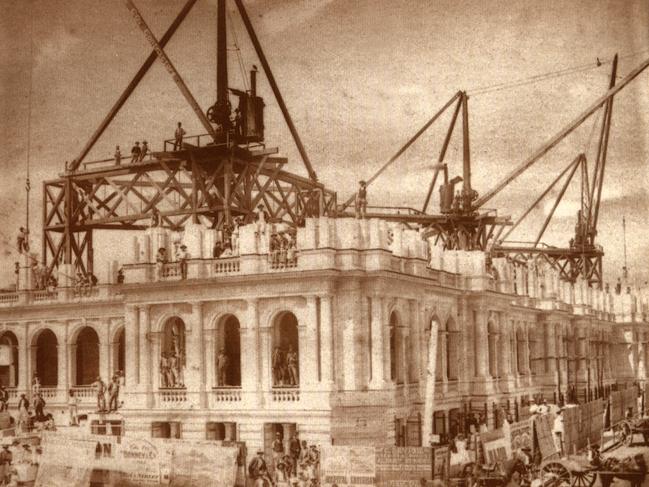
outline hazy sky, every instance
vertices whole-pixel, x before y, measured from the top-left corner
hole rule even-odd
[[[612,55],[620,53],[619,75],[623,76],[649,56],[649,2],[639,0],[485,1],[349,0],[247,0],[246,5],[289,108],[320,179],[346,200],[360,177],[370,177],[458,88],[469,91],[472,154],[475,188],[483,193],[606,90]],[[3,138],[0,159],[4,179],[0,195],[0,235],[5,243],[0,284],[10,280],[14,258],[11,247],[25,212],[24,182],[29,136],[32,180],[31,208],[34,243],[40,249],[41,181],[57,176],[66,161],[74,158],[151,50],[121,0],[0,0],[1,125]],[[616,97],[598,237],[606,252],[605,270],[609,281],[622,265],[622,216],[626,214],[629,261],[632,271],[647,275],[648,245],[644,236],[647,217],[649,78],[647,71]],[[117,143],[127,150],[134,140],[148,139],[155,150],[172,135],[175,122],[182,119],[190,134],[204,132],[165,69],[156,63],[87,159],[110,157]],[[215,99],[216,0],[199,0],[166,49],[202,107],[207,108]],[[448,121],[446,116],[369,188],[370,203],[421,206]],[[515,218],[571,159],[584,150],[594,160],[593,118],[488,205]],[[266,101],[267,142],[289,157],[292,170],[305,173],[263,75],[259,87]],[[185,2],[180,0],[134,0],[155,33],[160,37]],[[565,246],[574,226],[579,193],[571,190],[544,240]],[[234,22],[228,41],[237,35],[246,68],[258,63],[232,2],[227,3]],[[585,68],[569,74],[479,95],[481,89],[575,67]],[[532,212],[530,224],[512,237],[523,240],[533,238],[552,202]],[[461,147],[456,136],[446,159],[453,171],[461,171]],[[230,65],[230,86],[242,87],[241,74],[233,56]],[[96,256],[101,260],[102,244],[96,244]],[[596,68],[596,58],[606,62]]]

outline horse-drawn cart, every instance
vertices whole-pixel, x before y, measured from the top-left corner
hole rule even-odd
[[[550,486],[561,487],[565,486],[576,487],[592,487],[599,476],[601,487],[609,487],[615,478],[626,480],[630,482],[631,486],[641,486],[644,480],[647,469],[641,454],[622,460],[611,458],[607,459],[596,465],[589,462],[582,457],[571,457],[548,461],[541,466],[541,479],[544,486]]]
[[[634,437],[637,435],[642,435],[644,445],[645,444],[649,444],[649,418],[637,418],[635,419],[628,419],[624,420],[614,427],[613,431],[616,442],[629,446],[633,443]]]

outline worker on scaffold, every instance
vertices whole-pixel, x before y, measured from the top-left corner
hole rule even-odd
[[[175,131],[175,135],[174,146],[173,150],[176,151],[182,149],[183,138],[186,133],[186,132],[182,126],[181,122],[178,122],[177,127]]]
[[[21,226],[17,237],[16,244],[19,254],[26,253],[29,251],[29,231]]]
[[[355,203],[355,211],[357,219],[362,219],[366,218],[367,206],[367,183],[362,179],[359,183],[359,188],[356,194]]]

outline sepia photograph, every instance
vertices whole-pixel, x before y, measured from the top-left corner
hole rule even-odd
[[[0,169],[0,487],[649,487],[649,406],[646,395],[649,350],[649,1],[639,0],[0,0]]]

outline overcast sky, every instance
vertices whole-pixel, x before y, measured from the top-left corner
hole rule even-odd
[[[640,0],[610,1],[582,0],[541,1],[293,0],[249,0],[244,1],[285,99],[321,181],[347,199],[360,177],[369,178],[422,124],[460,88],[469,92],[474,187],[483,194],[607,89],[611,56],[619,52],[621,77],[649,56],[649,2]],[[0,236],[4,241],[0,285],[11,279],[15,233],[25,214],[24,182],[29,132],[32,182],[31,208],[34,243],[40,249],[41,181],[54,177],[74,158],[151,50],[121,0],[0,0],[1,128],[0,162],[4,176],[0,195]],[[616,97],[598,239],[604,247],[606,280],[613,281],[622,264],[622,216],[626,214],[628,251],[631,271],[646,276],[648,249],[645,226],[647,218],[649,75],[647,71]],[[147,139],[155,150],[172,135],[175,122],[182,119],[189,133],[204,132],[165,69],[156,63],[87,159],[110,158],[117,143],[127,150],[134,140]],[[203,108],[213,105],[215,93],[216,0],[200,0],[165,49]],[[370,203],[421,207],[449,118],[442,119],[369,188]],[[571,159],[584,150],[593,161],[596,142],[595,117],[487,205],[515,218]],[[269,89],[262,76],[260,91],[266,102],[266,141],[290,158],[290,169],[306,174]],[[134,0],[155,33],[160,37],[184,4],[182,0]],[[575,185],[543,240],[566,246],[575,222],[579,194]],[[227,2],[234,21],[228,41],[237,35],[246,69],[258,63],[232,2]],[[532,240],[552,202],[532,212],[530,222],[512,238]],[[461,172],[461,144],[456,136],[446,157],[452,171]],[[242,87],[241,74],[233,57],[230,64],[230,86]],[[570,75],[542,79],[542,74],[571,69]],[[503,83],[506,89],[480,94],[483,88]],[[538,76],[537,81],[509,87],[513,82]],[[96,243],[96,259],[102,261],[102,245]]]

